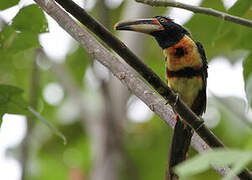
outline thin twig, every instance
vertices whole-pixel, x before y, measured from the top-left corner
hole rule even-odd
[[[174,125],[173,119],[174,115],[171,110],[171,109],[164,105],[164,103],[161,98],[152,91],[140,78],[136,77],[126,65],[122,63],[113,55],[93,38],[75,22],[63,11],[59,7],[55,5],[54,1],[42,0],[35,0],[45,11],[57,21],[62,28],[63,28],[85,48],[87,52],[104,65],[109,68],[114,75],[137,96],[144,102],[157,114],[167,123],[172,126]],[[150,68],[146,67],[126,46],[98,23],[83,10],[71,1],[67,0],[61,0],[63,1],[56,0],[59,2],[74,16],[94,32],[119,54],[136,70],[166,99],[173,104],[176,100],[176,96],[160,79],[157,75],[152,72]],[[173,108],[193,127],[198,130],[197,132],[211,147],[223,147],[221,141],[216,138],[208,128],[204,125],[199,129],[197,129],[202,122],[180,99]],[[198,151],[203,152],[210,148],[199,138],[195,135],[192,142],[193,145]],[[252,176],[246,168],[240,175],[241,179],[252,179]],[[225,174],[228,172],[225,171],[220,174]]]
[[[35,120],[34,122],[34,117],[28,116],[27,117],[27,130],[26,135],[21,144],[21,162],[22,166],[21,179],[23,180],[27,179],[28,175],[29,161],[32,142],[30,141],[31,139],[31,137],[34,126]],[[34,108],[35,109],[37,108],[38,98],[39,88],[40,78],[40,74],[39,70],[37,66],[36,59],[40,52],[40,49],[36,49],[34,54],[33,61],[31,67],[32,69],[30,79],[30,83],[29,102],[30,106]]]
[[[225,13],[221,12],[211,8],[207,8],[195,6],[178,2],[172,2],[168,0],[134,0],[137,2],[147,4],[151,6],[153,6],[160,7],[158,6],[165,7],[172,7],[179,8],[191,11],[195,13],[205,14],[208,15],[212,16],[217,17],[223,20],[228,21],[245,26],[250,27],[252,27],[252,21],[242,18]]]

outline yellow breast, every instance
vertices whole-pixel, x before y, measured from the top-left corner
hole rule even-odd
[[[202,89],[202,85],[203,85],[201,77],[186,78],[182,77],[177,77],[175,78],[169,78],[168,81],[168,86],[176,92],[180,94],[180,96],[185,103],[190,107],[192,106],[193,102],[197,96],[200,89]]]

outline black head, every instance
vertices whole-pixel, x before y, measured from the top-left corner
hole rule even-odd
[[[185,34],[189,36],[190,36],[190,34],[186,29],[179,25],[173,22],[173,20],[167,17],[161,16],[156,16],[153,18],[156,18],[161,25],[163,28],[164,26],[164,30],[160,31],[156,31],[149,33],[153,36],[154,36],[158,43],[159,43],[160,47],[164,49],[173,45],[180,41],[180,39],[184,37]]]
[[[175,44],[180,41],[181,37],[182,39],[184,35],[186,35],[190,36],[190,34],[186,29],[172,21],[173,20],[169,18],[164,16],[154,16],[156,17],[146,19],[128,20],[119,22],[114,26],[116,30],[124,30],[135,31],[149,34],[155,37],[155,38],[162,49],[168,48],[169,47]]]

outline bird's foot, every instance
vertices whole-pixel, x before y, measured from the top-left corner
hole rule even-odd
[[[179,100],[179,94],[177,93],[175,93],[175,101],[171,104],[173,107],[176,106]],[[165,104],[165,105],[170,104],[168,100]]]
[[[175,93],[176,98],[175,96],[175,103],[174,101],[173,106],[176,106],[179,100],[179,94],[177,93]]]
[[[196,133],[204,124],[204,121],[201,117],[200,119],[200,123],[199,126],[195,129]]]

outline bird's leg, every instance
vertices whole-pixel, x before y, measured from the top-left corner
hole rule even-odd
[[[204,120],[200,117],[200,122],[199,126],[195,129],[196,133],[204,124]]]
[[[175,101],[172,103],[171,104],[172,108],[174,113],[177,114],[177,113],[174,107],[176,106],[179,100],[179,94],[177,93],[175,93]],[[170,104],[169,101],[166,101],[165,105]]]
[[[173,106],[176,106],[179,100],[179,94],[177,93],[175,93],[175,103],[174,101]]]
[[[175,102],[171,104],[173,105],[171,106],[176,106],[179,99],[179,94],[177,93],[175,93]],[[165,104],[165,105],[170,104],[168,100],[167,100]]]

